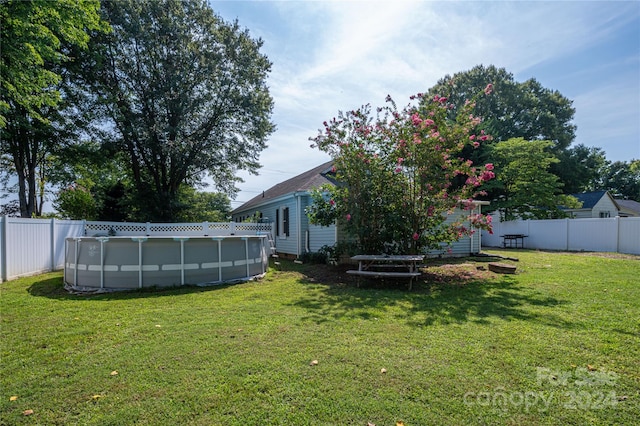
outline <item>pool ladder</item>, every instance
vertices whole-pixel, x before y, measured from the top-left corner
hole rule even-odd
[[[280,264],[276,246],[275,241],[272,236],[271,232],[262,235],[266,235],[269,246],[269,256],[274,259],[274,264],[275,266],[279,266]]]

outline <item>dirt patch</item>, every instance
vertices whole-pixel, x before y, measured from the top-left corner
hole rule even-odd
[[[459,285],[464,285],[470,282],[494,279],[498,275],[488,270],[486,261],[476,262],[468,258],[458,259],[453,258],[449,259],[429,259],[420,268],[423,275],[418,278],[418,282]],[[322,284],[343,286],[357,283],[357,277],[347,274],[346,270],[357,268],[357,265],[341,265],[306,264],[297,265],[299,272],[305,275],[310,282]],[[372,281],[377,283],[379,280]]]

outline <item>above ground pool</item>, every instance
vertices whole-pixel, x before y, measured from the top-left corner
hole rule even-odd
[[[170,287],[184,285],[202,285],[249,280],[264,275],[268,266],[268,258],[265,235],[240,236],[140,237],[89,237],[67,238],[65,242],[65,255],[64,276],[65,286],[69,291],[89,292],[125,290],[154,287]]]

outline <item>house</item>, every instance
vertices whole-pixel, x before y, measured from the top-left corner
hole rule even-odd
[[[232,220],[238,222],[249,220],[260,220],[274,223],[274,236],[277,253],[296,257],[307,252],[316,252],[325,245],[332,246],[341,239],[341,232],[336,225],[326,227],[310,224],[305,210],[312,202],[310,191],[324,184],[336,184],[333,170],[333,162],[329,161],[297,176],[275,185],[232,211]],[[450,253],[447,246],[443,246],[442,250],[430,252],[430,256],[446,254],[457,256],[464,256],[474,253],[479,253],[481,248],[480,231],[469,237],[465,237],[452,245]],[[480,206],[488,202],[477,202],[475,213],[480,213]],[[463,213],[458,211],[447,219],[452,221],[455,216]]]
[[[616,201],[608,191],[603,190],[574,194],[570,194],[582,202],[582,207],[575,209],[564,209],[572,218],[605,218],[618,216],[620,208]]]
[[[634,201],[635,200],[614,199],[619,207],[619,216],[624,217],[640,217],[640,202]]]

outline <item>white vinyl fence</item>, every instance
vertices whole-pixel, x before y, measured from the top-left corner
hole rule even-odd
[[[493,228],[493,236],[486,231],[482,231],[482,244],[486,247],[502,247],[502,234],[520,234],[525,235],[524,242],[524,247],[534,249],[568,251],[590,251],[613,252],[632,254],[640,254],[640,217],[589,218],[579,219],[536,220],[499,222],[498,217],[494,217]]]
[[[214,236],[268,234],[272,229],[271,223],[236,223],[232,222],[214,223],[173,223],[169,224],[71,221],[67,220],[0,217],[0,282],[63,268],[64,264],[65,237],[100,236]]]

